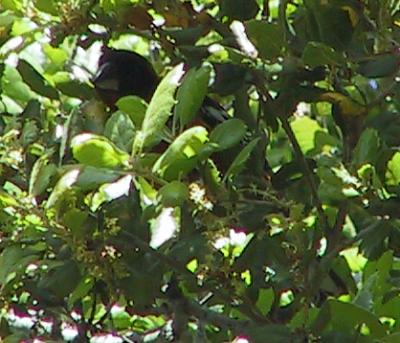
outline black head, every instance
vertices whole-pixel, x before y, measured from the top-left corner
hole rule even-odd
[[[129,51],[104,48],[101,56],[99,60],[99,69],[93,80],[97,93],[104,103],[111,107],[115,107],[115,102],[121,97],[129,95],[135,95],[149,101],[151,98],[159,81],[158,77],[149,61],[137,53]]]

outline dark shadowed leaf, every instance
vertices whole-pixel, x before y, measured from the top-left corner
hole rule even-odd
[[[386,77],[390,76],[394,74],[399,71],[400,65],[400,57],[399,53],[394,52],[390,54],[385,54],[374,56],[366,61],[360,62],[359,67],[357,71],[364,76],[370,78],[379,78]]]
[[[225,181],[229,176],[237,174],[244,166],[245,162],[250,158],[251,153],[259,141],[259,138],[256,138],[246,145],[240,152],[236,157],[230,166],[226,173],[224,177]]]
[[[39,94],[52,99],[57,100],[59,97],[57,90],[48,83],[41,74],[26,61],[21,59],[18,63],[17,68],[18,71],[22,77],[25,83],[29,85],[32,90]]]
[[[342,55],[331,47],[319,42],[309,42],[305,48],[302,57],[304,64],[314,68],[318,66],[329,65],[339,66],[345,63],[345,60]]]
[[[231,19],[243,20],[247,20],[253,18],[257,13],[259,9],[257,2],[254,0],[221,0],[221,4],[220,6],[222,14],[227,16]]]
[[[252,20],[246,23],[246,31],[248,35],[250,40],[255,46],[258,51],[261,58],[269,60],[273,60],[281,55],[284,43],[283,36],[280,26],[277,24],[269,23],[266,21]]]

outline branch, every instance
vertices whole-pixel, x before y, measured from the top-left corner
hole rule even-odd
[[[197,276],[189,271],[186,266],[180,263],[175,259],[168,256],[149,246],[147,243],[137,236],[129,232],[123,231],[121,233],[140,249],[141,249],[145,252],[150,254],[156,258],[162,263],[167,265],[173,270],[188,278],[193,280],[197,285],[198,281]],[[258,323],[271,323],[268,319],[251,306],[244,300],[240,296],[236,297],[241,300],[243,304],[238,307],[239,311],[249,318]],[[229,295],[222,289],[217,286],[213,286],[205,283],[203,286],[207,290],[212,292],[220,297],[224,301],[227,303],[231,303],[233,298]],[[122,243],[127,244],[127,240]]]
[[[321,200],[319,198],[316,184],[313,172],[310,168],[307,162],[299,144],[289,123],[286,117],[280,116],[281,123],[283,128],[289,139],[294,150],[296,156],[300,162],[307,182],[309,184],[311,193],[313,198],[314,204],[316,208],[323,226],[325,229],[325,234],[327,234],[330,228],[325,214]],[[314,243],[316,243],[317,236],[315,233],[314,238]]]

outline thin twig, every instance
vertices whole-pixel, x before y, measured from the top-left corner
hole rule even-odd
[[[287,135],[290,142],[294,150],[295,154],[300,162],[307,182],[310,187],[311,195],[312,193],[313,200],[321,221],[326,233],[328,233],[330,228],[328,222],[327,218],[323,209],[323,206],[318,194],[316,183],[314,178],[314,174],[310,168],[306,160],[304,155],[291,127],[287,118],[280,117],[281,122],[284,130]],[[314,244],[317,237],[315,233],[314,238]]]

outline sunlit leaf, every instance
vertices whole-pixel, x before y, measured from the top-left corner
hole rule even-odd
[[[172,108],[175,103],[175,98],[174,96],[176,89],[183,74],[183,66],[181,63],[169,72],[160,83],[155,92],[146,111],[146,112],[141,129],[136,136],[133,145],[133,154],[145,147],[151,146],[160,141],[161,137],[160,134],[171,114]]]
[[[74,137],[71,143],[71,145],[74,157],[81,163],[89,166],[111,168],[126,165],[129,159],[129,155],[116,147],[113,143],[104,137],[92,134],[81,134]]]
[[[174,115],[179,119],[181,128],[192,121],[196,115],[201,105],[206,94],[210,75],[210,67],[204,67],[197,69],[190,69],[183,79],[182,84],[178,89],[177,94],[177,102]]]

